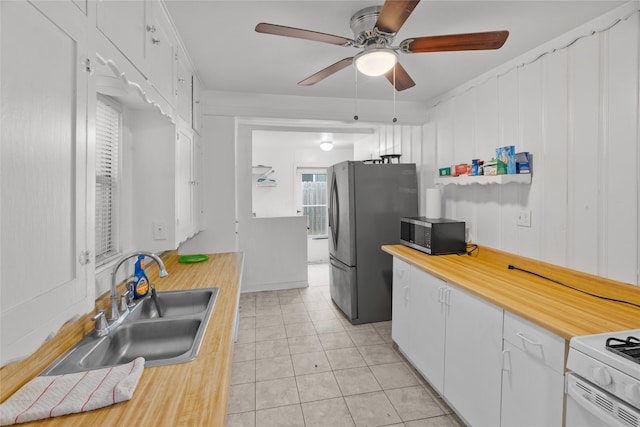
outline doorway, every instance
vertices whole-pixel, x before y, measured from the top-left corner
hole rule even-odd
[[[320,167],[306,168],[297,168],[296,173],[295,204],[297,208],[296,213],[306,217],[307,223],[307,248],[308,262],[312,264],[319,263],[327,263],[329,258],[328,247],[328,220],[327,177],[326,168]]]

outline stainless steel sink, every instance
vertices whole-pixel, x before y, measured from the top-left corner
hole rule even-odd
[[[203,338],[215,304],[218,288],[208,288],[193,290],[162,292],[157,293],[162,317],[159,316],[154,301],[149,297],[138,302],[129,315],[120,326],[107,336],[99,337],[94,332],[88,335],[44,371],[41,375],[46,376],[65,374],[107,367],[130,362],[138,357],[145,357],[145,367],[162,366],[188,362],[196,358],[200,349]]]
[[[200,314],[205,311],[214,292],[217,292],[217,288],[209,288],[193,290],[177,291],[159,292],[157,295],[157,301],[163,318]],[[129,319],[133,320],[142,319],[147,319],[160,317],[155,303],[149,296],[141,301],[134,307],[129,315]]]

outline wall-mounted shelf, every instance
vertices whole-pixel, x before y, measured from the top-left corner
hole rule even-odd
[[[268,176],[276,172],[271,166],[260,165],[252,166],[252,175],[259,175],[256,179],[256,185],[259,187],[273,187],[277,186],[276,180],[268,177]]]
[[[252,166],[252,174],[255,175],[264,175],[268,173],[268,172],[272,170],[272,166],[259,165],[255,165],[257,166]]]
[[[473,176],[463,175],[455,177],[435,177],[435,184],[440,184],[445,185],[449,184],[460,185],[466,185],[479,184],[483,185],[490,184],[506,184],[510,183],[527,184],[531,184],[531,174],[511,174],[507,175],[483,176]]]

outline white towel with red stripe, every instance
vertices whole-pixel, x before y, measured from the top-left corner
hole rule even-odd
[[[140,357],[127,364],[114,367],[57,376],[38,376],[25,385],[0,405],[0,425],[4,426],[53,417],[74,413],[84,412],[100,408],[131,399],[144,368],[144,358]]]

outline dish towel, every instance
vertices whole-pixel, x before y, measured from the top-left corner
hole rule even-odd
[[[25,385],[0,405],[0,425],[4,426],[80,412],[84,412],[100,408],[131,399],[144,368],[144,358],[140,357],[127,364],[89,371],[57,376],[38,376]]]

